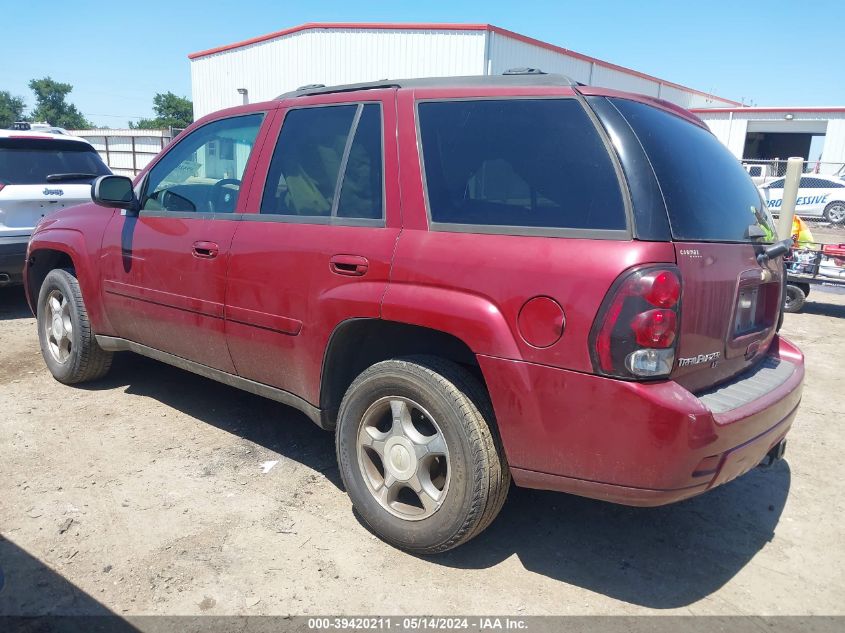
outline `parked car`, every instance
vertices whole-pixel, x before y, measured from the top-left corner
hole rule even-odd
[[[93,203],[65,210],[42,220],[30,243],[26,285],[47,367],[61,383],[79,383],[104,376],[116,351],[133,351],[290,405],[335,434],[340,473],[355,508],[377,535],[413,552],[442,552],[484,531],[502,507],[511,482],[632,505],[661,505],[703,493],[783,454],[784,439],[797,411],[804,373],[802,352],[777,333],[783,285],[782,245],[766,242],[775,231],[755,186],[737,161],[694,115],[660,100],[578,85],[562,76],[534,74],[402,81],[303,89],[276,99],[217,112],[194,123],[135,180],[106,175],[93,183]]]
[[[822,218],[826,221],[835,224],[845,223],[845,180],[832,176],[822,176],[814,174],[809,174],[801,176],[795,211],[799,216],[807,218]],[[759,187],[766,203],[767,207],[772,213],[777,214],[783,202],[784,178],[779,178]]]
[[[81,138],[51,133],[10,130],[0,130],[0,286],[21,282],[27,242],[34,227],[40,219],[60,209],[91,201],[91,183],[97,176],[112,174],[92,146]]]

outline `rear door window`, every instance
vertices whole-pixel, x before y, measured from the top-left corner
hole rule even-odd
[[[626,99],[611,99],[612,102],[629,123],[648,155],[664,196],[673,237],[678,240],[730,242],[747,242],[760,239],[771,241],[775,235],[773,223],[757,188],[741,164],[717,138],[707,130],[689,121],[661,109],[639,102]]]
[[[485,99],[481,100],[419,102],[418,113],[428,203],[432,225],[445,230],[477,230],[481,232],[513,232],[575,229],[625,231],[627,227],[625,208],[618,176],[604,143],[592,122],[578,101],[571,99]]]
[[[381,222],[384,215],[383,204],[382,118],[380,105],[376,103],[348,104],[293,109],[287,113],[271,161],[260,207],[260,213],[284,216],[290,221],[322,222],[345,223],[371,220]]]
[[[90,182],[98,176],[111,173],[98,154],[91,146],[77,141],[28,138],[0,138],[0,184],[10,185],[15,184],[23,185],[57,183],[83,183]]]

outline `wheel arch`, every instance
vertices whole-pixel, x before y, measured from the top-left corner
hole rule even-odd
[[[99,291],[99,279],[96,271],[90,264],[84,237],[81,232],[70,229],[49,229],[33,236],[29,247],[27,260],[24,272],[24,283],[27,300],[33,314],[37,313],[38,294],[45,278],[50,271],[57,268],[68,268],[72,270],[79,283],[85,302],[91,324],[98,333],[109,333],[107,318],[102,308]]]
[[[333,428],[341,401],[348,387],[360,373],[373,364],[388,359],[422,354],[441,357],[468,368],[486,388],[486,384],[474,352],[466,342],[451,333],[418,325],[376,318],[356,318],[341,322],[332,333],[324,353],[320,383],[320,405],[324,428]]]

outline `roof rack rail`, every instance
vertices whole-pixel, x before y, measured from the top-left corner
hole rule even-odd
[[[507,71],[501,75],[485,75],[438,77],[391,80],[384,79],[377,81],[331,86],[324,86],[320,84],[312,84],[278,95],[277,100],[315,95],[382,89],[414,88],[465,87],[503,86],[562,86],[575,87],[579,83],[564,75],[546,73],[538,69],[530,68],[515,68]]]
[[[511,68],[506,70],[501,74],[506,75],[544,75],[548,73],[536,68],[526,67],[519,67],[517,68]]]
[[[282,99],[322,94],[341,93],[362,90],[368,90],[394,88],[400,87],[398,83],[385,80],[383,81],[331,86],[326,86],[323,84],[310,84],[296,89],[296,90],[281,94],[276,99]]]

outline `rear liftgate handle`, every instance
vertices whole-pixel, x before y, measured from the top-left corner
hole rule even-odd
[[[200,258],[211,259],[215,258],[219,252],[219,247],[216,243],[208,241],[198,241],[193,244],[192,251],[193,256]]]
[[[368,271],[369,263],[365,257],[353,255],[333,255],[330,260],[330,268],[333,273],[346,276],[363,276]]]

